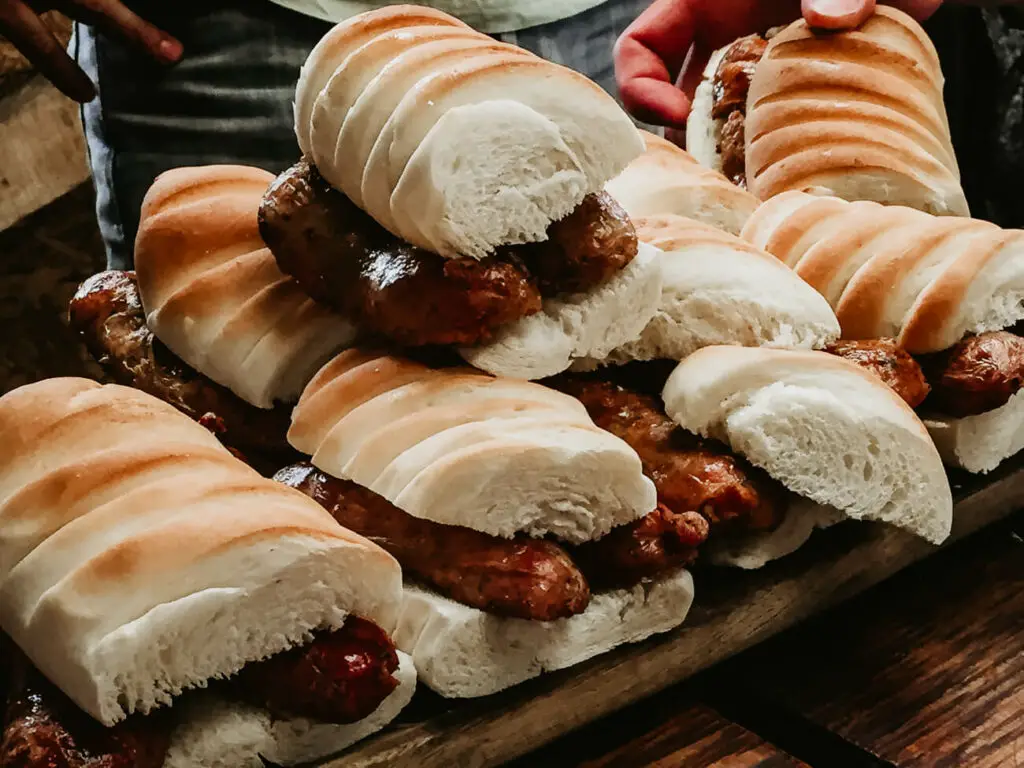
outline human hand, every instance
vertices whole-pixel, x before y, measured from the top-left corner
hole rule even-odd
[[[68,55],[37,15],[48,10],[57,10],[74,20],[95,26],[107,34],[127,40],[158,61],[169,64],[177,61],[182,55],[182,43],[142,19],[117,0],[0,0],[0,34],[7,38],[34,66],[42,74],[70,98],[80,102],[90,101],[95,95],[95,88],[87,76]]]
[[[622,100],[628,111],[642,121],[678,129],[684,127],[691,108],[691,100],[710,55],[717,49],[740,37],[791,22],[802,14],[811,26],[832,30],[856,27],[874,12],[875,0],[657,0],[619,37],[614,50],[616,78]],[[920,20],[928,17],[943,0],[895,0],[889,4],[898,6]]]

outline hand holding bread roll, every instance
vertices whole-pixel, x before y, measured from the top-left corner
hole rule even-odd
[[[762,201],[788,190],[811,190],[843,198],[906,206],[941,215],[970,215],[961,185],[942,96],[943,78],[935,48],[919,24],[902,11],[882,5],[857,29],[836,33],[814,32],[803,19],[792,24],[753,51],[753,41],[741,41],[720,51],[710,62],[697,95],[687,134],[687,146],[701,162],[715,167],[738,166],[751,192]],[[745,44],[750,54],[739,51]]]

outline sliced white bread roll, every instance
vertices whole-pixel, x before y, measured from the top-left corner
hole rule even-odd
[[[318,369],[337,352],[351,345],[357,332],[347,320],[311,300],[292,279],[280,271],[272,254],[259,237],[257,218],[260,202],[274,176],[262,170],[241,166],[208,166],[171,170],[159,176],[144,198],[134,254],[139,289],[149,328],[177,357],[256,407],[270,409],[278,402],[293,403]]]
[[[363,13],[338,25],[307,62],[297,96],[296,131],[327,181],[346,193],[386,228],[409,242],[445,256],[482,258],[501,245],[544,240],[548,225],[570,213],[586,194],[596,192],[644,149],[638,130],[610,96],[580,74],[480,35],[481,46],[463,46],[468,36],[463,24],[436,24],[434,15],[424,20],[421,8],[402,6]],[[435,30],[409,42],[407,48],[382,46],[371,54],[356,48],[371,42],[376,25],[382,35],[402,26],[396,19],[407,13],[412,26],[432,25]],[[442,55],[443,41],[457,40],[458,54]],[[433,53],[415,53],[417,46],[434,44]],[[393,65],[382,66],[389,52],[397,57]],[[354,157],[346,150],[355,144],[359,151]],[[368,98],[355,94],[361,85]],[[364,156],[367,142],[373,141],[369,154]]]
[[[745,118],[745,166],[748,189],[764,201],[786,190],[805,190],[844,198],[907,206],[939,215],[970,215],[951,141],[942,93],[944,80],[935,47],[918,23],[901,11],[882,5],[860,28],[840,33],[816,33],[801,19],[773,36],[751,79]],[[696,91],[693,112],[687,128],[687,148],[699,162],[718,171],[723,166],[719,146],[724,119],[712,119],[715,76],[729,46],[713,54]]]
[[[488,695],[547,672],[569,667],[606,652],[621,644],[637,642],[682,624],[693,602],[694,588],[691,573],[680,570],[649,583],[594,594],[586,611],[575,616],[546,622],[504,618],[470,608],[422,588],[406,584],[400,621],[395,632],[395,643],[413,657],[421,682],[445,697],[463,698]]]
[[[746,220],[758,205],[758,201],[752,194],[732,183],[721,174],[702,165],[685,151],[671,142],[645,131],[641,131],[646,149],[642,155],[629,164],[623,172],[606,184],[605,188],[633,218],[673,214],[700,221],[735,235],[739,234]]]
[[[411,700],[416,688],[417,676],[411,657],[398,650],[399,666],[394,675],[399,685],[372,714],[353,724],[331,724],[302,719],[282,720],[273,718],[266,710],[235,701],[229,701],[205,692],[188,695],[174,706],[181,712],[179,725],[174,731],[163,768],[265,768],[267,761],[283,766],[302,765],[321,760],[343,750],[381,729],[393,720]]]
[[[604,364],[623,364],[633,360],[680,359],[705,346],[729,344],[791,348],[820,348],[839,337],[839,323],[825,299],[779,260],[739,238],[703,223],[671,214],[635,219],[638,239],[658,249],[662,278],[662,289],[656,312],[637,340],[627,342],[602,359],[596,355],[575,364],[578,371]]]
[[[961,185],[943,100],[943,78],[939,58],[929,37],[916,21],[899,10],[879,5],[875,14],[857,29],[842,33],[818,34],[802,19],[773,37],[753,76],[747,102],[746,133],[746,175],[751,192],[764,201],[785,190],[814,188],[846,199],[905,205],[936,214],[967,216],[970,212]]]
[[[861,339],[893,336],[912,354],[934,353],[952,346],[968,334],[1002,329],[1024,319],[1024,230],[1004,230],[986,221],[934,217],[903,207],[887,207],[865,202],[856,203],[789,192],[763,204],[745,226],[743,237],[779,258],[824,295],[836,309],[844,338]]]
[[[884,207],[868,202],[850,203],[790,191],[762,204],[745,227],[743,236],[781,259],[826,297],[836,309],[844,338],[862,339],[891,336],[914,355],[947,350],[967,335],[1008,328],[1024,318],[1024,230],[1003,230],[986,221],[934,217],[904,207]],[[1017,395],[1001,408],[975,416],[954,419],[925,413],[925,420],[946,462],[973,472],[987,472],[1024,447],[1024,401]]]
[[[389,631],[395,626],[401,597],[401,572],[396,561],[376,545],[340,527],[326,511],[304,495],[266,479],[232,456],[209,432],[160,401],[137,390],[78,379],[53,379],[17,389],[0,398],[0,427],[6,439],[6,460],[0,475],[0,627],[20,646],[36,667],[84,711],[107,726],[171,703],[172,697],[238,671],[245,665],[307,642],[315,629],[339,629],[351,612]],[[324,744],[320,755],[337,750],[337,744]]]
[[[626,443],[595,426],[579,401],[536,384],[491,377],[468,369],[434,369],[398,358],[349,350],[324,367],[309,384],[294,412],[288,441],[298,450],[311,456],[313,465],[334,477],[351,480],[375,492],[412,516],[510,538],[521,531],[535,536],[553,535],[573,543],[588,541],[650,512],[657,502],[654,486],[642,473],[639,457]]]
[[[569,295],[545,300],[541,312],[523,318],[501,329],[492,341],[484,345],[460,349],[461,356],[475,367],[495,375],[528,380],[535,380],[553,376],[570,368],[576,361],[603,360],[625,345],[634,343],[656,317],[664,290],[662,255],[657,249],[640,242],[637,255],[627,266],[604,283],[586,293]]]
[[[327,83],[352,53],[375,38],[391,31],[414,32],[416,27],[431,26],[459,27],[465,30],[471,29],[454,17],[428,7],[405,5],[390,5],[371,13],[355,16],[346,23],[335,26],[315,45],[301,68],[296,89],[294,108],[295,132],[300,149],[305,155],[312,152],[311,123],[316,102]],[[334,116],[339,127],[346,114]]]
[[[895,525],[936,544],[948,537],[952,520],[952,497],[941,459],[925,428],[913,411],[881,380],[851,362],[823,352],[734,347],[710,347],[696,352],[680,364],[667,381],[663,394],[667,414],[682,427],[694,433],[719,440],[799,495],[853,519],[878,521]]]

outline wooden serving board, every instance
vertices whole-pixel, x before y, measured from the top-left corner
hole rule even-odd
[[[695,574],[696,600],[687,622],[677,630],[636,645],[623,647],[573,668],[548,675],[493,696],[474,700],[446,701],[423,689],[391,728],[322,765],[326,768],[367,768],[372,765],[399,768],[483,768],[512,760],[574,729],[657,692],[751,646],[836,603],[848,599],[937,550],[932,546],[899,530],[879,525],[848,523],[819,533],[798,553],[753,573],[708,568]],[[1024,456],[1019,456],[985,478],[953,474],[955,506],[952,543],[1024,506]]]

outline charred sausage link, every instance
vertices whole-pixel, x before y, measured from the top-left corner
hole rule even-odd
[[[616,202],[605,193],[590,195],[564,219],[551,225],[546,242],[500,248],[493,256],[479,261],[471,258],[449,259],[412,246],[386,231],[342,193],[332,188],[308,160],[302,160],[275,180],[265,197],[259,213],[260,231],[283,272],[293,276],[311,297],[340,311],[366,329],[407,345],[452,344],[467,345],[487,341],[499,327],[541,310],[541,297],[583,291],[603,282],[626,266],[637,254],[637,238],[630,219]]]
[[[1005,405],[1024,385],[1024,338],[1008,331],[997,331],[967,337],[948,350],[922,358],[922,364],[933,391],[925,404],[926,408],[939,414],[958,418],[984,413]]]
[[[277,467],[296,458],[298,454],[287,444],[286,435],[290,421],[290,410],[281,405],[271,410],[256,408],[188,366],[162,345],[148,328],[134,272],[107,271],[93,276],[80,286],[70,304],[69,315],[71,324],[82,336],[88,349],[112,379],[121,384],[135,387],[166,402],[215,432],[224,443],[239,450],[251,459],[272,458]]]
[[[388,635],[374,623],[355,616],[349,616],[340,630],[317,634],[310,643],[275,655],[263,661],[248,664],[229,682],[240,697],[266,709],[276,717],[304,717],[322,722],[340,724],[356,722],[371,714],[399,684],[394,675],[399,663],[397,653]]]
[[[550,385],[579,399],[597,425],[627,442],[639,454],[645,472],[653,481],[657,489],[659,502],[676,514],[697,511],[709,521],[712,536],[724,529],[734,528],[744,531],[761,531],[774,529],[785,515],[786,490],[762,471],[753,467],[718,444],[703,440],[681,429],[666,415],[655,397],[635,393],[614,384],[589,377],[561,376],[549,381]]]
[[[581,613],[589,604],[590,592],[586,579],[561,547],[551,542],[522,537],[503,539],[461,527],[440,524],[414,517],[398,509],[381,496],[354,483],[333,478],[306,463],[282,469],[275,479],[300,490],[320,503],[344,526],[374,541],[393,555],[401,564],[406,573],[460,603],[499,615],[536,620],[551,620]]]
[[[841,340],[828,345],[824,351],[851,361],[878,377],[901,397],[910,407],[915,408],[923,402],[928,395],[930,388],[921,367],[907,351],[898,346],[894,339],[883,338],[868,340]]]
[[[23,659],[18,659],[9,670],[11,683],[0,742],[0,766],[11,768],[161,768],[168,749],[173,722],[168,711],[160,711],[145,716],[135,715],[113,727],[107,727],[86,714]]]
[[[294,277],[308,295],[348,316],[365,329],[411,346],[431,344],[472,344],[489,339],[497,328],[541,309],[541,294],[525,267],[515,259],[447,259],[408,245],[391,235],[341,193],[331,188],[310,162],[303,160],[278,177],[266,194],[259,211],[259,230],[283,272]]]
[[[697,512],[688,511],[677,513],[660,504],[657,509],[635,523],[617,528],[601,539],[571,548],[570,552],[594,588],[613,588],[630,586],[645,578],[653,577],[672,569],[692,564],[697,559],[698,549],[708,536],[710,524]]]

